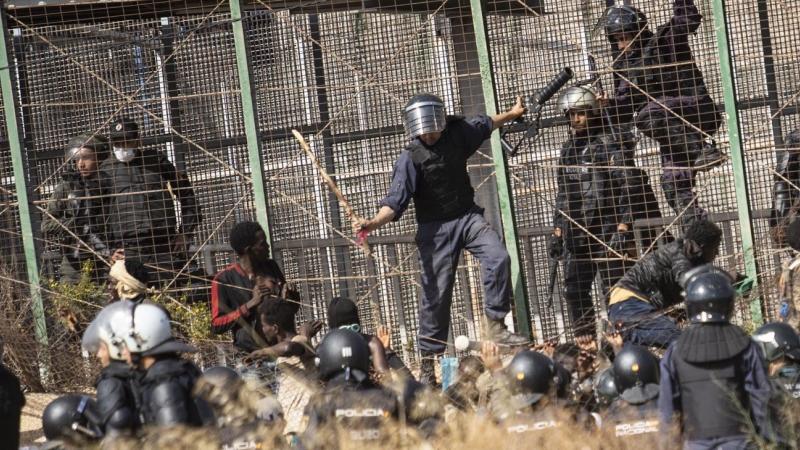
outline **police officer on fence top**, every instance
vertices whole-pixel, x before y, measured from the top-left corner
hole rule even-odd
[[[601,426],[606,430],[608,435],[617,438],[621,443],[630,442],[638,436],[646,436],[659,431],[659,415],[657,398],[659,394],[659,368],[657,358],[645,348],[638,346],[629,346],[617,355],[613,364],[614,383],[619,394],[619,400],[611,404]],[[653,441],[645,437],[643,441]]]
[[[570,120],[571,136],[562,146],[557,171],[557,191],[554,215],[554,234],[550,249],[550,257],[564,259],[564,293],[569,309],[575,336],[593,335],[595,331],[595,307],[590,293],[595,276],[599,272],[604,295],[634,263],[624,260],[623,256],[635,256],[636,250],[632,232],[634,220],[661,217],[656,199],[645,173],[636,167],[634,160],[635,138],[629,133],[614,133],[604,122],[595,95],[595,90],[586,86],[572,86],[564,90],[557,103],[558,108]],[[646,231],[643,246],[648,247],[652,239]]]
[[[667,350],[661,362],[661,376],[659,400],[660,424],[664,433],[671,433],[673,419],[677,418],[682,441],[686,448],[717,448],[724,443],[727,448],[749,448],[750,428],[755,426],[755,432],[771,440],[767,430],[770,387],[761,351],[741,328],[730,323],[734,308],[735,291],[728,276],[711,271],[694,276],[687,283],[685,290],[686,308],[690,324]]]
[[[101,282],[108,269],[97,256],[108,257],[109,251],[105,241],[104,226],[102,218],[102,206],[99,194],[99,185],[97,173],[99,164],[108,157],[110,148],[108,139],[98,134],[83,133],[69,140],[65,147],[65,162],[66,168],[61,175],[62,181],[57,185],[42,217],[42,231],[49,237],[58,238],[63,258],[59,267],[59,282],[63,284],[75,284],[80,281],[83,265],[88,261],[92,261],[93,267],[90,278],[95,282]]]
[[[713,100],[709,95],[701,72],[695,63],[689,43],[689,36],[695,33],[701,23],[702,18],[693,0],[674,0],[672,18],[653,32],[648,28],[649,20],[643,12],[634,7],[626,5],[614,6],[606,10],[604,25],[607,38],[622,53],[614,62],[616,89],[611,98],[598,96],[600,102],[621,125],[634,121],[638,130],[658,142],[664,169],[661,183],[666,199],[685,227],[693,221],[706,216],[706,212],[698,207],[693,193],[696,170],[708,170],[722,163],[723,159],[713,140],[706,140],[721,126],[721,117]]]
[[[509,256],[499,235],[483,217],[483,209],[474,203],[474,192],[467,169],[467,161],[490,135],[503,124],[519,117],[525,112],[521,96],[508,112],[493,116],[479,115],[466,121],[463,117],[445,115],[444,101],[432,94],[424,93],[413,96],[403,109],[403,121],[407,136],[412,140],[395,163],[388,195],[380,204],[381,208],[372,219],[359,219],[360,229],[375,230],[389,222],[399,220],[413,197],[418,227],[415,239],[418,247],[423,291],[419,312],[419,348],[423,356],[420,380],[437,386],[434,370],[435,358],[445,352],[450,322],[450,309],[457,265],[462,250],[467,249],[481,262],[485,297],[485,310],[490,338],[504,344],[524,344],[527,340],[508,331],[503,321],[510,311],[511,289]]]

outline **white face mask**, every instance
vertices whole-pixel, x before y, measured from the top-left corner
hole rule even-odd
[[[136,157],[136,149],[132,148],[122,148],[114,147],[114,152],[115,156],[119,161],[124,162],[129,162]]]

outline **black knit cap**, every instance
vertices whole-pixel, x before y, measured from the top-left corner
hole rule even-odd
[[[351,299],[344,297],[334,297],[328,304],[328,324],[331,329],[335,329],[344,324],[360,323],[357,306]]]

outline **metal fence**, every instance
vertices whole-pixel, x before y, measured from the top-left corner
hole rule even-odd
[[[38,359],[47,347],[70,336],[57,321],[50,287],[40,288],[43,278],[58,279],[59,239],[40,232],[44,213],[65,168],[63,145],[78,132],[106,133],[109,123],[121,115],[135,119],[141,127],[144,147],[161,151],[191,182],[204,217],[189,248],[193,263],[177,268],[185,274],[196,266],[210,276],[234,259],[226,244],[233,223],[256,218],[267,230],[274,254],[290,280],[299,282],[304,304],[299,320],[325,317],[326,301],[337,295],[357,299],[367,331],[373,331],[378,321],[392,323],[395,347],[407,361],[414,361],[420,288],[413,205],[402,218],[371,235],[372,256],[353,244],[350,219],[290,132],[298,129],[359,216],[371,217],[389,187],[393,163],[406,143],[399,110],[414,93],[431,92],[441,96],[452,114],[495,113],[509,108],[517,95],[531,96],[564,67],[572,67],[577,81],[597,75],[609,92],[618,80],[612,67],[617,55],[599,26],[606,4],[567,0],[427,1],[191,2],[107,2],[47,0],[43,2],[6,2],[3,17],[4,48],[0,48],[3,115],[0,127],[0,170],[3,205],[0,247],[13,269],[7,282],[25,287],[16,297],[32,306],[14,331],[37,337],[28,355]],[[784,252],[773,241],[769,225],[777,151],[788,133],[798,127],[800,55],[796,51],[798,20],[785,0],[695,0],[704,20],[689,42],[710,94],[727,118],[714,138],[727,157],[723,166],[698,174],[697,200],[725,230],[720,262],[760,281],[740,319],[776,319],[776,273]],[[537,339],[572,339],[566,301],[557,291],[552,306],[548,305],[548,278],[553,261],[547,257],[546,239],[551,234],[559,151],[568,134],[567,123],[552,101],[543,108],[543,128],[535,145],[513,158],[505,157],[495,136],[468,162],[478,204],[486,208],[486,217],[506,240],[512,259],[515,325]],[[452,314],[452,335],[479,336],[483,295],[478,262],[466,253],[458,269]],[[658,181],[662,171],[658,143],[642,136],[636,150],[636,165],[647,171],[664,219],[636,222],[635,228],[655,227],[677,237],[682,231]],[[671,19],[672,2],[637,2],[650,19],[652,28]],[[599,315],[606,310],[598,291],[594,298]]]

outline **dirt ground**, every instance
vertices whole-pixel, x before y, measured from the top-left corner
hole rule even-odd
[[[26,394],[26,404],[22,413],[20,431],[21,431],[20,440],[20,445],[25,446],[44,442],[44,437],[41,418],[45,408],[51,401],[60,395],[54,394],[42,393],[44,394]]]

